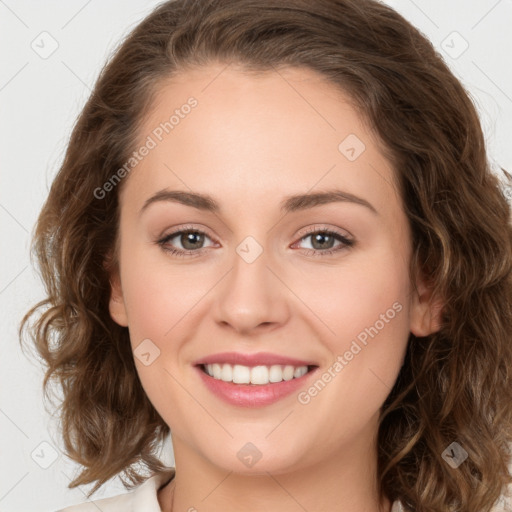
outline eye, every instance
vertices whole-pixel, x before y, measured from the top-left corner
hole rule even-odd
[[[207,247],[204,246],[205,239],[211,239],[208,234],[201,230],[187,227],[188,228],[182,228],[166,235],[156,242],[167,252],[176,256],[196,256],[202,254]],[[292,245],[292,249],[299,243],[304,240],[311,239],[310,246],[307,250],[306,255],[311,256],[327,256],[353,246],[356,243],[351,239],[340,233],[331,229],[319,228],[317,225],[307,230],[307,234],[302,236],[299,241]],[[334,245],[337,241],[338,245]]]
[[[355,242],[344,235],[332,229],[323,229],[316,226],[309,229],[307,234],[300,239],[300,241],[309,239],[311,240],[309,249],[306,255],[321,256],[329,255],[353,246]],[[339,245],[333,245],[338,241]]]
[[[181,229],[168,234],[156,242],[165,250],[165,251],[178,256],[196,255],[202,253],[205,248],[203,245],[206,238],[211,238],[202,230],[192,229]],[[176,243],[182,247],[175,248]]]

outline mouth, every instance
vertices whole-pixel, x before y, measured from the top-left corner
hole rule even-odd
[[[318,365],[265,365],[247,366],[239,364],[219,363],[212,363],[208,364],[200,364],[196,365],[202,372],[216,380],[236,384],[243,384],[253,386],[263,386],[298,379],[318,368]]]
[[[266,352],[251,353],[231,352],[224,352],[209,355],[197,360],[193,364],[201,381],[208,390],[215,396],[235,407],[264,407],[275,403],[296,393],[310,381],[319,370],[319,366],[316,361],[300,359],[281,354]]]

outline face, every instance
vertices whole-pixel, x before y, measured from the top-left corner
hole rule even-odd
[[[419,279],[416,290],[409,279],[408,268],[412,247],[408,222],[394,186],[394,170],[381,152],[378,141],[349,103],[348,97],[311,70],[297,68],[251,75],[233,66],[213,65],[184,72],[162,85],[141,130],[141,144],[150,148],[125,179],[120,193],[119,272],[113,279],[110,312],[115,322],[128,327],[140,380],[151,402],[171,429],[176,458],[187,449],[198,458],[229,470],[249,473],[286,472],[367,449],[377,432],[379,410],[400,371],[410,332],[422,337],[433,330],[427,302],[428,291]],[[212,363],[209,377],[199,362]],[[228,382],[233,369],[237,383]]]

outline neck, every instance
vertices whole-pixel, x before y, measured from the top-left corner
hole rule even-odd
[[[162,512],[192,511],[201,510],[206,507],[210,512],[224,512],[228,510],[243,510],[247,512],[265,511],[294,512],[301,510],[362,512],[391,512],[391,503],[387,498],[378,496],[376,469],[376,457],[369,457],[369,453],[376,454],[374,450],[368,450],[368,444],[359,446],[355,443],[335,453],[330,457],[317,463],[287,471],[274,472],[262,470],[257,474],[242,474],[216,466],[178,439],[172,438],[176,463],[176,476],[170,483],[159,491],[158,498]]]

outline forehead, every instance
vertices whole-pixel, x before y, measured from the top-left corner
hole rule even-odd
[[[314,71],[303,68],[288,68],[256,73],[231,65],[214,64],[205,67],[189,69],[161,82],[156,91],[151,109],[145,115],[139,137],[141,145],[151,140],[152,147],[131,172],[126,194],[141,203],[143,197],[163,188],[188,189],[248,205],[268,204],[269,193],[300,193],[319,188],[342,188],[353,194],[363,194],[377,206],[384,203],[392,191],[393,169],[380,150],[378,138],[374,135],[352,105],[349,97]]]

